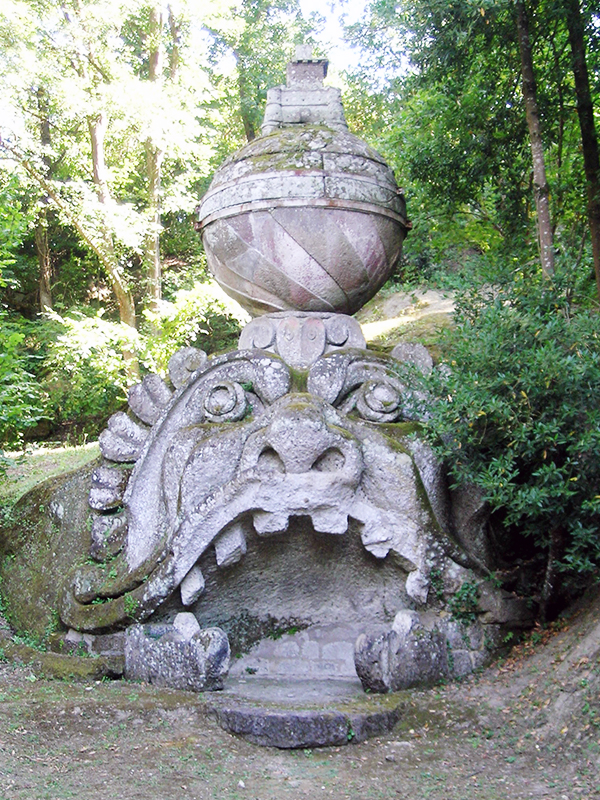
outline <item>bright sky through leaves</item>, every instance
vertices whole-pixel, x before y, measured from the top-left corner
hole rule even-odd
[[[359,51],[343,41],[343,25],[357,22],[364,15],[367,4],[362,0],[308,0],[300,0],[300,5],[303,13],[307,18],[310,14],[317,13],[326,20],[321,33],[314,37],[322,44],[330,63],[330,67],[334,73],[344,70],[352,69],[358,66],[359,58]]]

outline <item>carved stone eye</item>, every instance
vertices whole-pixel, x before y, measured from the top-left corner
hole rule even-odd
[[[362,417],[368,420],[377,422],[394,421],[401,414],[402,398],[399,388],[388,382],[366,381],[356,394],[356,407]]]
[[[248,409],[248,403],[244,389],[240,384],[228,381],[222,381],[207,388],[203,401],[204,411],[207,419],[214,422],[237,421],[244,417]]]

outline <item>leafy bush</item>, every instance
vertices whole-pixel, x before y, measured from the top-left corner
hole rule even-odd
[[[170,356],[178,349],[187,346],[198,347],[209,354],[235,348],[240,333],[241,323],[248,319],[247,314],[214,283],[197,283],[192,290],[181,290],[176,293],[174,302],[162,302],[158,313],[145,312],[146,321],[155,329],[146,338],[145,364],[149,369],[165,374]]]
[[[87,435],[97,435],[111,414],[123,406],[126,399],[126,389],[131,381],[123,356],[123,349],[138,353],[141,346],[140,338],[136,331],[125,325],[104,319],[101,311],[93,315],[86,315],[80,312],[71,312],[71,316],[61,316],[54,311],[46,315],[47,321],[59,330],[54,342],[49,345],[44,364],[44,387],[47,393],[46,413],[56,426],[71,428],[78,438]]]
[[[447,367],[435,371],[429,380],[430,396],[438,398],[428,406],[428,431],[438,453],[447,461],[455,483],[471,482],[481,487],[494,510],[500,511],[507,530],[529,540],[537,553],[546,554],[545,584],[541,589],[543,602],[558,589],[551,579],[556,568],[574,575],[597,572],[600,562],[600,314],[573,306],[571,289],[560,279],[553,286],[520,273],[511,282],[463,294],[458,300],[455,330],[449,333]]]
[[[0,174],[0,286],[15,282],[12,273],[12,268],[16,260],[16,253],[26,234],[29,222],[29,216],[23,208],[20,196],[22,192],[18,179],[13,175]]]
[[[41,411],[51,422],[51,433],[77,441],[98,435],[107,422],[109,416],[124,406],[128,387],[138,379],[128,368],[122,353],[126,349],[139,360],[141,369],[166,374],[169,359],[176,350],[184,346],[196,346],[210,353],[235,347],[240,328],[241,309],[212,284],[197,284],[192,291],[178,291],[175,303],[162,302],[159,314],[146,313],[147,331],[138,332],[127,326],[104,318],[102,310],[96,313],[75,311],[63,316],[55,312],[46,313],[44,321],[35,324],[36,342],[46,351],[40,368],[41,386],[33,384],[44,402]]]
[[[33,361],[24,344],[30,325],[19,318],[13,319],[0,309],[0,477],[3,473],[7,462],[2,452],[2,448],[14,448],[20,444],[26,432],[36,425],[44,415],[44,395],[32,371]]]

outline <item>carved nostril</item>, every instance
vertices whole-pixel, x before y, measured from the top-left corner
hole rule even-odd
[[[257,467],[267,471],[276,471],[282,473],[286,471],[284,463],[281,458],[272,447],[266,447],[260,454],[257,461]]]
[[[312,470],[323,472],[334,472],[342,470],[345,464],[345,457],[341,451],[336,447],[329,448],[316,459],[312,466]]]

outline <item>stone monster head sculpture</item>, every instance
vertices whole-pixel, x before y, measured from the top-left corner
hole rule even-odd
[[[415,425],[405,423],[410,392],[402,385],[393,359],[366,351],[358,323],[334,314],[273,314],[249,324],[242,335],[243,349],[212,359],[189,347],[175,354],[169,367],[174,392],[156,375],[148,376],[129,393],[130,414],[114,414],[99,442],[107,463],[95,471],[89,502],[94,511],[91,555],[99,564],[82,566],[67,580],[60,605],[63,622],[80,630],[95,631],[147,618],[179,587],[183,606],[191,606],[204,591],[204,580],[197,562],[211,545],[219,567],[227,567],[244,557],[248,532],[264,537],[285,533],[291,517],[310,517],[314,531],[335,536],[349,535],[349,521],[356,522],[364,548],[380,560],[392,555],[406,577],[406,592],[418,605],[426,602],[431,568],[443,566],[455,549],[446,531],[441,474],[425,448],[410,436]]]

